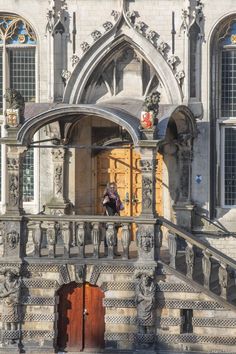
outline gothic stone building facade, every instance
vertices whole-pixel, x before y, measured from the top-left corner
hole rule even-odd
[[[89,351],[172,352],[199,351],[221,353],[236,353],[236,280],[236,242],[234,233],[236,228],[236,39],[236,1],[169,0],[0,0],[0,171],[0,353],[44,353]],[[102,204],[103,192],[108,182],[116,182],[124,208],[118,216],[105,216]]]

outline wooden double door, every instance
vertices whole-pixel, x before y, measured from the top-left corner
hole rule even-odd
[[[117,189],[125,209],[121,212],[121,216],[136,216],[140,215],[142,206],[142,182],[140,166],[140,156],[139,152],[133,149],[132,146],[124,146],[119,148],[105,151],[101,153],[97,156],[97,214],[103,214],[102,200],[104,191],[108,182],[115,182],[117,185]],[[162,185],[163,163],[163,159],[161,154],[157,154],[156,186],[156,210],[160,216],[162,213]]]
[[[88,284],[79,285],[73,281],[72,283],[62,286],[58,292],[59,298],[58,312],[59,316],[58,321],[58,336],[57,345],[59,350],[66,350],[71,352],[75,351],[76,352],[86,350],[94,351],[95,350],[104,348],[104,340],[105,324],[104,320],[105,312],[103,305],[103,300],[104,294],[99,287]]]

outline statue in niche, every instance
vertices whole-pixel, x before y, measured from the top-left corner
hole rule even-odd
[[[145,332],[146,326],[153,326],[154,324],[154,320],[153,311],[155,303],[155,290],[156,292],[153,276],[152,276],[148,274],[142,274],[139,276],[139,282],[137,288],[135,300],[137,308],[137,317],[139,325],[141,325],[143,329],[143,332]]]
[[[14,174],[11,174],[9,178],[9,201],[12,206],[16,206],[18,202],[19,196],[19,185],[18,176]]]
[[[18,329],[19,315],[19,308],[20,286],[19,275],[14,271],[10,269],[5,269],[4,274],[3,272],[5,278],[3,283],[0,286],[0,299],[2,299],[3,306],[2,307],[2,316],[3,326],[4,330],[12,331],[16,331]],[[10,343],[14,344],[16,339],[12,338]]]

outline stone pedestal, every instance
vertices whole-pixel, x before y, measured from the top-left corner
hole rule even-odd
[[[67,196],[67,188],[66,184],[68,180],[67,175],[68,167],[66,162],[68,161],[67,156],[67,150],[62,148],[56,148],[51,150],[53,165],[53,171],[54,169],[53,176],[53,196],[51,200],[46,204],[49,209],[51,215],[72,214],[72,206]]]
[[[186,229],[187,230],[191,231],[192,227],[192,221],[194,205],[190,203],[181,203],[179,202],[173,206],[175,222],[177,225],[181,225],[181,227]]]

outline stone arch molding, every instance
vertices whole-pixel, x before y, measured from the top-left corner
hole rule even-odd
[[[63,121],[63,124],[72,124],[76,121],[85,116],[97,116],[106,119],[115,123],[123,127],[127,130],[131,137],[134,143],[134,145],[138,145],[140,137],[139,124],[139,120],[125,111],[114,108],[99,105],[86,105],[80,104],[78,105],[67,105],[57,108],[46,111],[31,118],[26,121],[18,132],[17,139],[21,144],[26,146],[31,144],[34,135],[39,129],[48,124],[58,121],[59,123]]]
[[[117,46],[123,42],[127,43],[135,50],[149,63],[153,66],[165,88],[169,105],[170,104],[181,104],[183,99],[183,95],[179,84],[170,65],[152,43],[145,37],[131,26],[125,16],[123,14],[115,25],[101,37],[97,39],[93,45],[87,49],[82,57],[75,67],[67,83],[63,99],[64,103],[77,104],[81,102],[82,95],[87,82],[93,73],[105,57],[113,53]]]

